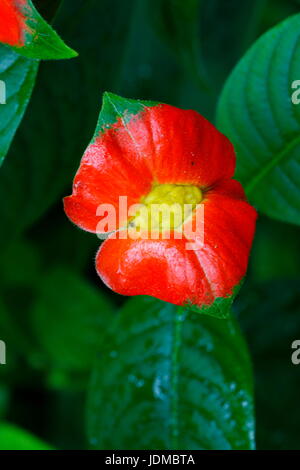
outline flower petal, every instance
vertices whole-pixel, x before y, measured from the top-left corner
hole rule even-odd
[[[229,181],[219,185],[218,189],[207,195],[204,205],[204,245],[196,239],[197,250],[186,250],[187,239],[176,240],[173,236],[171,240],[129,239],[114,239],[110,238],[103,243],[98,252],[96,259],[97,272],[105,283],[113,290],[124,295],[149,295],[165,301],[180,305],[190,302],[199,306],[212,304],[216,298],[230,296],[235,286],[241,281],[246,272],[249,253],[254,233],[256,212],[244,199],[244,194],[240,185],[235,181]]]
[[[190,110],[184,110],[168,105],[163,104],[156,106],[149,107],[127,123],[126,129],[122,128],[119,132],[122,136],[122,146],[127,148],[129,158],[144,171],[149,171],[156,183],[186,184],[197,185],[203,188],[210,187],[220,180],[233,177],[235,166],[235,156],[233,147],[229,140],[222,134],[208,121],[196,111]]]
[[[66,213],[74,223],[87,230],[95,231],[99,219],[96,215],[97,207],[101,204],[112,204],[115,208],[119,219],[119,196],[128,196],[128,206],[141,202],[142,197],[148,193],[154,183],[188,184],[208,188],[225,178],[231,178],[234,172],[235,156],[231,143],[211,124],[195,111],[186,111],[167,105],[159,104],[155,106],[144,106],[142,111],[129,117],[124,115],[107,129],[100,132],[86,151],[74,180],[73,193],[65,202]],[[125,221],[123,217],[116,227],[120,228]],[[87,209],[89,215],[83,220]],[[94,220],[91,219],[94,212]]]
[[[194,289],[202,294],[209,289],[206,279],[199,272],[199,267],[191,260],[182,240],[148,240],[114,239],[108,238],[101,246],[96,258],[96,269],[105,284],[117,293],[130,296],[135,295],[149,295],[179,305],[183,304],[190,298],[194,296]]]
[[[124,217],[120,218],[119,196],[127,196],[127,207],[139,203],[141,196],[146,194],[150,191],[152,183],[150,175],[143,174],[140,172],[124,158],[124,150],[120,146],[117,139],[109,132],[89,146],[82,159],[80,167],[74,179],[72,195],[64,199],[64,206],[67,216],[78,226],[88,231],[96,232],[100,217],[96,215],[99,204],[111,204],[116,212],[116,229],[126,223],[127,219],[127,210]]]
[[[231,295],[235,286],[240,283],[246,272],[249,255],[255,231],[255,225],[257,214],[255,210],[246,200],[244,191],[240,183],[234,180],[228,180],[219,183],[215,188],[207,193],[203,202],[204,210],[204,235],[203,244],[196,242],[200,246],[194,252],[203,272],[208,280],[214,298]],[[195,220],[196,214],[193,215]]]

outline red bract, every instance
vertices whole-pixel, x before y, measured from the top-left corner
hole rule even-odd
[[[256,212],[248,203],[240,183],[232,179],[235,168],[235,151],[228,139],[203,117],[196,112],[183,110],[164,104],[151,104],[131,113],[129,107],[109,125],[103,125],[86,151],[74,180],[73,194],[64,200],[66,214],[75,224],[87,231],[96,232],[99,218],[96,214],[98,204],[111,203],[119,216],[119,196],[128,196],[128,205],[145,201],[154,188],[163,188],[170,184],[176,197],[177,188],[200,188],[202,196],[201,202],[204,206],[204,244],[196,238],[187,240],[194,242],[196,249],[186,250],[187,238],[176,239],[176,228],[172,230],[169,239],[153,239],[140,237],[134,240],[124,236],[128,228],[128,220],[119,220],[119,237],[109,236],[99,249],[96,259],[97,272],[104,282],[116,292],[126,295],[149,295],[179,305],[190,303],[200,306],[212,304],[216,298],[230,296],[245,274],[255,228]],[[195,219],[199,206],[197,206],[191,216]],[[110,100],[114,99],[113,95],[108,95]]]
[[[25,17],[23,11],[26,6],[26,0],[1,0],[0,5],[0,42],[14,46],[18,47],[24,45],[24,36],[26,28]]]

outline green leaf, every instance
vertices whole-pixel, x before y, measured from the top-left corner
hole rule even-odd
[[[229,318],[231,314],[232,305],[234,301],[240,290],[243,283],[243,279],[239,284],[234,287],[232,295],[225,297],[220,297],[216,298],[212,305],[204,305],[200,307],[196,305],[190,304],[187,307],[191,310],[197,313],[211,316],[216,318],[223,319]]]
[[[43,19],[34,6],[31,0],[27,0],[26,5],[20,8],[25,18],[27,28],[25,32],[25,44],[20,47],[13,47],[19,54],[31,59],[68,59],[77,56],[76,52],[65,44],[59,36],[49,24]]]
[[[299,79],[300,73],[300,13],[289,18],[266,33],[258,39],[238,64],[226,82],[218,105],[217,122],[219,129],[226,134],[235,146],[237,154],[237,168],[236,177],[244,184],[248,196],[260,211],[276,219],[292,223],[300,224],[300,189],[299,185],[300,173],[300,107],[293,104],[291,98],[293,90],[291,86],[294,80]]]
[[[21,428],[9,423],[5,422],[0,422],[0,450],[52,450],[52,447],[48,444],[39,439],[30,433],[26,431]]]
[[[186,308],[181,308],[147,297],[138,297],[129,301],[122,310],[111,329],[107,340],[102,341],[102,348],[97,358],[90,388],[88,404],[88,432],[91,445],[97,449],[254,449],[254,428],[251,369],[246,346],[238,328],[233,320],[223,321],[206,316],[200,316]]]
[[[0,165],[1,165],[8,150],[11,142],[23,116],[31,95],[37,72],[38,66],[38,62],[24,58],[19,55],[6,46],[0,44],[0,79],[4,85],[2,85],[2,92],[0,108]]]
[[[144,107],[155,106],[159,104],[159,103],[152,101],[146,101],[129,99],[121,97],[109,92],[105,92],[103,95],[103,100],[101,110],[98,121],[95,133],[94,138],[98,136],[100,132],[104,131],[111,126],[120,118],[125,124],[135,115],[143,111]]]
[[[113,309],[107,298],[98,290],[65,268],[56,268],[43,277],[40,286],[40,291],[32,311],[32,324],[36,337],[46,354],[53,381],[59,385],[64,379],[64,373],[81,373],[88,372],[94,359],[99,339],[113,318]]]
[[[245,286],[244,293],[236,303],[239,319],[245,332],[249,345],[250,352],[253,359],[255,376],[255,394],[257,425],[257,448],[265,450],[300,450],[299,433],[300,410],[299,405],[300,375],[300,365],[294,365],[291,360],[293,352],[292,343],[300,338],[300,299],[299,280],[278,280],[251,286]]]

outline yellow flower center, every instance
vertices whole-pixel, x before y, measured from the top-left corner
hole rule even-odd
[[[191,185],[163,184],[159,185],[154,185],[151,191],[142,199],[141,203],[130,222],[129,226],[141,231],[146,230],[162,231],[175,229],[181,226],[189,218],[196,207],[203,199],[202,191],[199,187]]]

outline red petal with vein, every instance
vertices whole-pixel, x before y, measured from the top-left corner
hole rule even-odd
[[[186,239],[178,240],[155,240],[107,239],[101,247],[97,255],[96,264],[97,272],[105,283],[113,290],[124,295],[149,295],[174,304],[183,305],[189,301],[197,305],[210,304],[218,297],[223,297],[232,294],[234,288],[245,275],[255,227],[256,211],[244,200],[244,191],[239,183],[233,180],[221,183],[213,190],[207,193],[204,202],[204,245],[198,244],[199,250],[186,250]]]
[[[21,13],[20,8],[24,7],[28,3],[24,0],[1,0],[0,5],[0,42],[14,46],[22,46],[24,43],[24,33],[26,28],[24,15]]]
[[[128,205],[140,202],[141,197],[149,192],[153,183],[189,184],[199,186],[205,189],[211,187],[219,181],[233,176],[235,165],[235,156],[233,148],[228,139],[203,117],[193,110],[185,111],[169,105],[159,105],[147,108],[125,124],[121,119],[96,138],[94,143],[90,145],[84,155],[74,181],[72,196],[65,198],[65,211],[72,221],[84,229],[95,232],[99,219],[96,215],[98,204],[113,204],[118,212],[118,196],[128,196]]]

